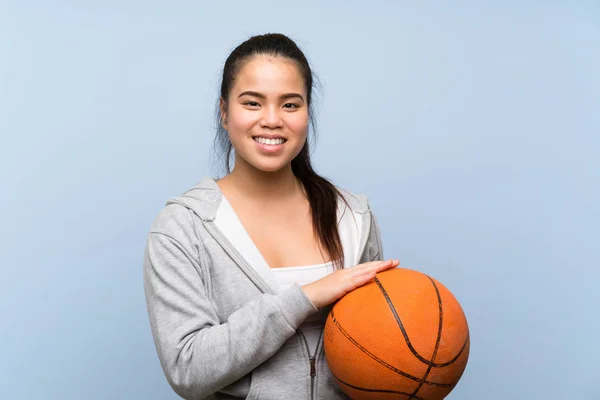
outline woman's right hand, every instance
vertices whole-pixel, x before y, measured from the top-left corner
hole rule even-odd
[[[385,270],[397,267],[399,264],[399,260],[389,260],[385,261],[374,261],[361,264],[351,268],[337,270],[327,276],[309,284],[301,286],[310,301],[319,309],[320,309],[334,302],[353,290],[369,282],[374,278],[376,274]]]

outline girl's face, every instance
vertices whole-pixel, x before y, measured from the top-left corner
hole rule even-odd
[[[252,58],[244,64],[235,78],[226,107],[223,99],[221,99],[221,111],[223,127],[227,130],[236,155],[236,167],[252,167],[265,172],[275,172],[287,167],[300,152],[306,141],[309,120],[308,115],[307,94],[303,78],[294,62],[280,57],[265,56],[261,55]]]

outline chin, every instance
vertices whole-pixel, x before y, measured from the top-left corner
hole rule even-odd
[[[269,173],[273,173],[289,168],[292,160],[290,157],[290,155],[282,154],[278,156],[267,157],[260,155],[254,155],[254,154],[247,158],[242,156],[239,161],[243,162],[246,166],[254,169],[261,172]]]
[[[253,164],[254,168],[263,172],[272,173],[277,172],[285,168],[290,163],[282,163],[284,164],[277,162],[279,163],[259,163]]]

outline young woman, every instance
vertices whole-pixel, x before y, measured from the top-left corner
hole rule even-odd
[[[228,174],[220,180],[206,178],[181,196],[168,201],[154,222],[149,234],[144,264],[144,285],[151,327],[161,365],[170,385],[182,397],[188,399],[347,399],[339,387],[344,384],[333,376],[324,357],[322,332],[328,312],[334,302],[350,291],[372,280],[377,272],[398,266],[398,260],[384,261],[379,227],[364,196],[353,194],[335,186],[315,173],[311,165],[307,137],[312,116],[311,105],[313,82],[311,69],[304,55],[293,41],[281,34],[267,34],[250,38],[235,49],[225,62],[220,95],[217,141],[223,147]],[[230,169],[229,163],[232,150],[235,157],[234,168]]]

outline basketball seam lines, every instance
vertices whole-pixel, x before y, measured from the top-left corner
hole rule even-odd
[[[334,324],[343,335],[353,344],[360,350],[367,355],[380,364],[388,369],[417,382],[421,382],[432,386],[445,387],[450,387],[455,384],[439,383],[425,380],[424,382],[422,379],[402,371],[386,362],[370,352],[359,343],[347,333],[339,323],[335,317],[333,309],[331,312],[331,317]]]
[[[429,366],[436,367],[445,367],[455,362],[459,357],[462,353],[465,348],[468,341],[469,336],[467,332],[467,337],[462,347],[455,357],[449,361],[445,363],[434,363],[426,359],[420,355],[412,345],[404,326],[392,303],[390,298],[378,279],[374,278],[375,283],[378,285],[384,296],[388,304],[404,337],[407,344],[413,355],[425,364]]]
[[[435,289],[438,300],[439,310],[439,318],[438,333],[434,350],[432,355],[431,362],[432,364],[434,361],[438,351],[442,333],[443,321],[443,305],[440,293],[438,288],[434,281],[428,276],[428,277]],[[411,399],[416,396],[416,395],[421,388],[423,384],[422,381],[412,394]],[[423,377],[423,381],[427,378],[432,368],[432,365],[429,365]],[[383,286],[379,287],[383,290]]]
[[[351,388],[359,390],[368,392],[387,393],[399,394],[402,395],[409,396],[409,398],[419,400],[426,400],[420,397],[416,396],[415,396],[405,392],[391,390],[379,389],[373,389],[365,388],[353,385],[342,380],[332,373],[333,377],[338,381],[343,384]]]

